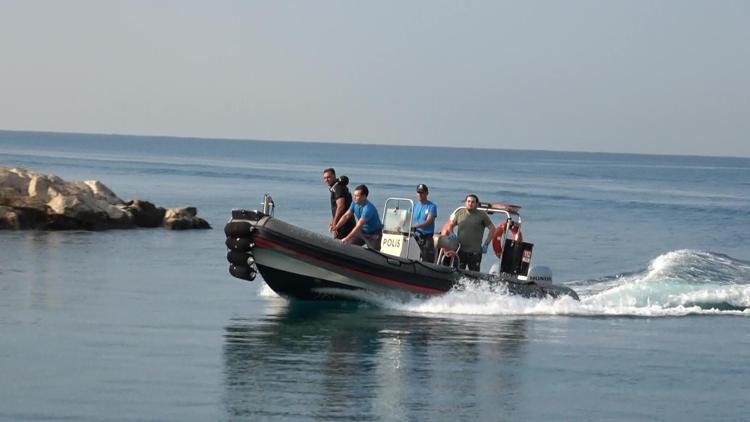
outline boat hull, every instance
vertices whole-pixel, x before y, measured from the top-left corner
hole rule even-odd
[[[510,275],[496,276],[395,257],[356,246],[345,245],[338,241],[284,222],[256,211],[234,210],[232,219],[226,224],[227,245],[230,249],[228,257],[234,266],[241,266],[245,257],[250,258],[252,268],[247,268],[251,273],[256,267],[270,288],[283,297],[304,300],[337,299],[363,299],[365,294],[394,295],[403,297],[428,296],[443,294],[463,283],[486,283],[508,289],[509,293],[532,297],[538,297],[568,295],[577,299],[577,295],[570,289],[560,286],[547,286],[521,281]],[[245,246],[232,248],[240,244]]]

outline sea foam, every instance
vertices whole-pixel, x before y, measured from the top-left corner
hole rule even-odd
[[[578,291],[581,298],[580,302],[567,297],[557,298],[527,298],[511,295],[501,289],[466,283],[444,295],[428,298],[414,298],[405,302],[384,297],[366,299],[380,306],[401,311],[428,314],[499,315],[545,315],[620,316],[655,317],[693,315],[741,315],[750,316],[750,265],[725,255],[693,250],[677,250],[660,255],[651,261],[647,269],[626,275],[609,276],[598,279],[566,283]]]

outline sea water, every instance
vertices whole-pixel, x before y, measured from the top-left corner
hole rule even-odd
[[[0,232],[0,420],[747,420],[750,404],[750,159],[662,156],[142,137],[14,132],[0,132],[0,164],[56,174],[67,180],[100,180],[124,199],[145,199],[166,207],[194,205],[214,230],[175,232],[158,228],[98,232]],[[271,292],[260,278],[250,283],[229,276],[222,228],[233,208],[258,208],[264,192],[274,196],[277,217],[324,234],[330,215],[327,190],[321,180],[322,170],[329,166],[370,188],[370,201],[381,206],[387,197],[413,197],[417,183],[426,183],[437,206],[440,226],[470,191],[484,200],[521,204],[524,239],[534,243],[533,263],[552,267],[555,282],[576,289],[582,299],[525,299],[471,284],[436,298],[403,300],[363,294],[362,303],[290,303]],[[482,269],[493,264],[487,255]]]

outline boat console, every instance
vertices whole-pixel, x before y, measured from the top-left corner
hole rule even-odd
[[[381,252],[393,256],[409,259],[418,260],[420,256],[420,251],[411,229],[414,204],[412,200],[404,198],[388,198],[385,203],[383,213],[383,233],[381,243]]]

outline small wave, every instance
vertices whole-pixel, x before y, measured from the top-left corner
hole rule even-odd
[[[685,249],[668,252],[653,259],[646,270],[623,275],[574,283],[579,285],[577,289],[582,297],[583,304],[604,309],[625,309],[635,315],[681,315],[699,313],[733,313],[750,314],[750,264],[723,254]]]
[[[750,286],[746,285],[724,286],[687,286],[680,282],[671,281],[654,283],[626,283],[589,296],[583,296],[580,302],[593,308],[600,308],[605,311],[611,309],[622,309],[635,315],[670,315],[674,313],[681,314],[729,311],[740,311],[750,314]]]
[[[471,287],[460,291],[452,291],[444,295],[427,299],[417,298],[404,302],[381,297],[377,305],[398,311],[428,315],[433,314],[519,316],[613,316],[658,317],[696,315],[741,315],[750,316],[750,288],[739,289],[733,292],[720,292],[713,295],[707,292],[703,295],[697,292],[691,295],[675,296],[662,303],[651,303],[647,300],[642,303],[634,296],[622,295],[616,298],[599,295],[588,297],[582,297],[580,302],[569,297],[540,299],[534,298],[526,298],[505,293],[489,292],[480,287]]]

